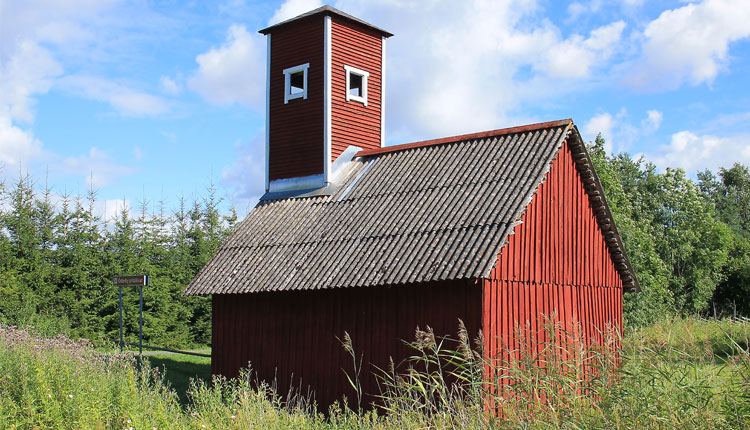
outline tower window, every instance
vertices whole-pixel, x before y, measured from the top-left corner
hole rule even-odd
[[[369,76],[368,72],[349,66],[344,66],[346,74],[346,100],[349,101],[351,100],[360,102],[367,106],[367,80]]]
[[[285,86],[284,103],[286,104],[291,100],[299,98],[307,99],[307,87],[309,62],[305,64],[285,69],[283,73],[285,77]]]

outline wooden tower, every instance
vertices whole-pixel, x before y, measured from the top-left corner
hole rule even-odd
[[[366,149],[379,148],[383,143],[384,112],[385,40],[392,34],[328,6],[325,6],[259,31],[267,37],[268,53],[267,75],[266,170],[266,192],[320,188],[332,182],[332,163],[350,146]]]

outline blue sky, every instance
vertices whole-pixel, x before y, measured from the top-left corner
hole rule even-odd
[[[668,1],[664,0],[580,1],[567,3],[555,1],[339,0],[329,4],[396,34],[387,43],[386,141],[394,144],[562,118],[573,118],[587,141],[601,131],[612,150],[644,155],[660,167],[681,167],[691,173],[750,160],[750,2],[743,0]],[[145,198],[153,207],[161,199],[173,210],[182,196],[189,200],[205,195],[207,186],[214,183],[227,208],[232,201],[243,215],[263,191],[265,42],[257,30],[321,5],[316,0],[198,2],[194,1],[124,2],[113,0],[26,1],[0,0],[0,177],[10,184],[21,172],[28,172],[42,185],[47,177],[55,193],[84,194],[92,185],[98,192],[101,214],[109,216],[124,203],[134,207]]]

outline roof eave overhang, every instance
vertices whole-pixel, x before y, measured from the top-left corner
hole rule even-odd
[[[634,270],[625,250],[624,244],[609,207],[603,188],[584,143],[576,126],[572,125],[568,139],[576,166],[582,179],[591,204],[600,227],[604,235],[607,246],[616,268],[620,274],[625,292],[641,292],[640,286]]]
[[[378,32],[384,37],[388,38],[393,36],[393,34],[387,31],[337,9],[326,5],[278,23],[257,31],[261,34],[265,35],[269,34],[273,31],[286,26],[291,23],[299,20],[319,15],[322,16],[337,16],[347,20],[367,27]]]

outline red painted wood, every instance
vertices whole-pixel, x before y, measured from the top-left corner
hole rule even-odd
[[[382,54],[382,34],[372,29],[333,15],[331,32],[332,40],[331,76],[332,80],[332,107],[331,126],[332,142],[331,155],[333,161],[350,145],[366,149],[381,148]],[[367,84],[368,99],[367,107],[356,101],[346,101],[346,75],[344,64],[369,72]]]
[[[292,26],[284,26],[271,31],[270,95],[269,129],[269,180],[306,176],[323,173],[324,115],[324,18],[320,14],[304,19],[300,19]],[[293,99],[284,105],[284,69],[300,65],[309,62],[308,77],[308,99]]]
[[[352,372],[351,358],[343,349],[336,336],[342,339],[346,330],[352,337],[357,354],[364,354],[362,380],[367,393],[378,394],[374,373],[377,367],[387,369],[390,355],[398,363],[413,353],[401,340],[413,341],[415,326],[425,329],[428,324],[438,334],[457,338],[458,318],[464,321],[472,337],[476,336],[482,324],[482,294],[492,292],[471,281],[461,281],[419,285],[408,285],[391,288],[341,289],[331,290],[213,296],[213,344],[212,373],[233,377],[250,361],[260,380],[275,381],[280,392],[285,395],[292,382],[297,389],[301,377],[304,390],[309,386],[315,390],[318,403],[324,407],[345,394],[350,400],[355,398],[341,369]],[[234,327],[247,327],[238,332]]]
[[[541,342],[549,341],[544,330],[543,317],[555,315],[555,322],[564,330],[587,346],[604,341],[604,329],[609,326],[622,330],[622,283],[612,260],[567,144],[561,149],[546,177],[510,238],[489,278],[483,282],[483,298],[494,303],[484,303],[484,312],[497,312],[501,315],[483,317],[483,331],[489,343],[487,349],[492,358],[506,358],[503,347],[517,348],[522,344],[514,337],[518,325],[530,327],[528,353],[539,354]]]

